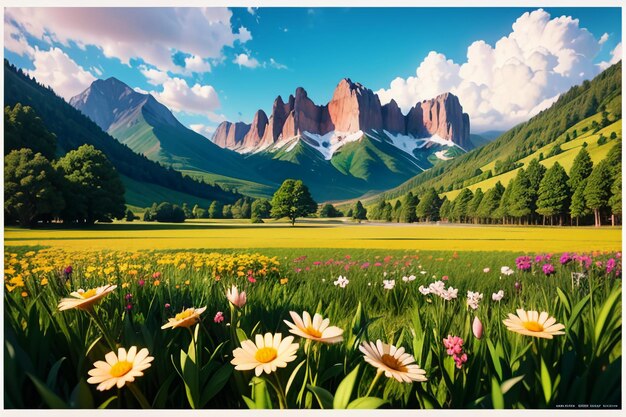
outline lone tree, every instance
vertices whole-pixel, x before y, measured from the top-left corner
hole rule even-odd
[[[356,204],[353,211],[353,215],[352,218],[360,223],[361,223],[362,220],[367,220],[367,211],[363,205],[362,204],[360,200],[356,202]]]
[[[293,227],[297,217],[303,217],[317,212],[317,204],[313,199],[307,187],[301,180],[287,179],[282,184],[273,196],[271,203],[271,216],[275,218],[288,217],[290,220]]]
[[[57,167],[62,170],[67,181],[67,194],[65,198],[68,203],[64,215],[64,220],[84,222],[91,224],[98,220],[105,221],[115,218],[120,219],[124,217],[125,211],[124,186],[116,170],[103,153],[90,145],[82,145],[77,149],[69,152],[57,162]]]

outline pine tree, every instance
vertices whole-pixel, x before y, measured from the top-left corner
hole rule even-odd
[[[570,207],[570,214],[572,219],[576,218],[576,226],[580,225],[579,224],[579,218],[590,214],[590,211],[587,206],[585,200],[584,193],[587,181],[587,178],[584,178],[578,185],[572,196]]]
[[[400,221],[404,223],[411,223],[417,221],[416,212],[417,202],[417,198],[409,191],[405,196],[402,202],[402,209],[400,217]]]
[[[461,222],[466,221],[468,214],[468,206],[473,197],[472,191],[465,187],[454,200],[454,204],[453,217],[457,220]]]
[[[596,166],[589,177],[585,188],[584,195],[586,201],[587,207],[593,210],[595,223],[596,227],[601,226],[601,212],[608,204],[608,200],[610,196],[611,182],[611,175],[610,168],[606,159],[605,159]]]
[[[471,201],[469,202],[468,207],[468,217],[472,218],[475,224],[479,222],[478,209],[484,197],[484,193],[483,193],[481,188],[478,188],[475,192],[473,197]]]
[[[363,220],[367,220],[367,211],[362,204],[360,200],[356,202],[356,204],[353,211],[353,216],[351,217],[359,223]]]
[[[539,187],[537,206],[537,213],[543,216],[547,216],[551,218],[551,223],[554,216],[559,216],[559,225],[563,224],[563,215],[567,213],[570,205],[570,190],[567,184],[568,177],[562,166],[556,161],[553,166],[547,170],[545,175]]]
[[[593,163],[588,152],[585,147],[581,149],[575,158],[573,162],[572,168],[570,169],[568,185],[569,185],[571,191],[574,192],[578,189],[579,184],[586,178],[590,175],[593,169]]]
[[[416,207],[416,217],[420,218],[423,221],[434,221],[438,220],[439,216],[439,212],[442,202],[435,188],[429,188],[426,192],[422,197],[419,203]]]
[[[200,218],[199,213],[200,208],[198,204],[195,204],[192,210],[192,214],[193,218]]]
[[[381,217],[381,219],[387,222],[391,222],[393,218],[393,207],[392,207],[390,202],[387,202],[383,210]]]
[[[530,214],[531,218],[535,218],[537,205],[538,191],[540,183],[544,176],[546,171],[546,167],[539,163],[539,159],[534,159],[530,161],[526,170],[526,174],[528,177],[529,183],[529,187],[528,191],[530,198],[530,202],[529,206],[531,211]]]
[[[531,212],[530,206],[531,206],[532,197],[530,191],[530,181],[524,169],[520,168],[513,182],[510,197],[510,202],[509,213],[512,217],[520,219],[520,224],[522,218],[529,215]]]
[[[452,202],[446,197],[445,196],[440,207],[439,216],[440,218],[445,221],[449,221],[451,216],[452,210]]]
[[[512,189],[513,179],[511,179],[502,194],[499,204],[498,209],[494,211],[492,217],[495,219],[502,219],[502,223],[505,224],[507,223],[507,218],[510,214],[509,211],[511,202],[510,201],[510,197]]]
[[[224,208],[221,202],[220,202],[216,200],[212,202],[208,210],[208,215],[210,219],[216,219],[223,218],[223,212]]]
[[[392,213],[393,219],[393,221],[398,222],[400,222],[400,217],[402,208],[402,204],[400,200],[398,199],[394,205]]]
[[[477,209],[477,217],[486,221],[491,220],[496,212],[500,204],[500,201],[504,192],[504,187],[499,180],[495,186],[487,191],[484,195]]]

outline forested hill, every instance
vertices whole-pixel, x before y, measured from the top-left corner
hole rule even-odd
[[[240,198],[240,194],[227,191],[218,186],[197,181],[176,171],[149,160],[144,156],[135,153],[125,145],[120,143],[105,132],[92,121],[55,94],[52,89],[41,85],[5,60],[4,65],[4,75],[5,79],[4,92],[5,106],[13,106],[18,103],[32,107],[44,123],[47,129],[57,136],[57,155],[61,155],[84,144],[90,144],[103,152],[120,173],[136,181],[153,184],[201,198],[231,203]]]
[[[620,61],[600,74],[591,81],[584,81],[581,85],[573,87],[565,93],[549,108],[541,112],[526,122],[516,126],[491,143],[449,161],[441,162],[429,170],[416,176],[397,187],[381,194],[369,197],[363,200],[372,203],[381,199],[391,200],[411,192],[421,194],[424,189],[433,187],[440,192],[457,190],[522,166],[517,162],[558,141],[567,140],[564,136],[570,128],[596,115],[599,121],[603,112],[610,112],[612,120],[621,120],[621,100],[622,62]]]

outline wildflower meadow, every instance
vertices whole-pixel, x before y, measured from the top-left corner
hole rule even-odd
[[[289,408],[338,409],[406,408],[555,408],[588,404],[606,408],[621,408],[621,252],[516,254],[511,252],[443,252],[340,249],[313,249],[300,253],[293,249],[239,250],[235,252],[82,250],[6,248],[5,261],[5,407],[10,408],[191,408],[250,409]]]

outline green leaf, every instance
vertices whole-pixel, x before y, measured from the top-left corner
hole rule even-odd
[[[114,396],[111,397],[98,406],[98,409],[106,409],[110,403],[111,404],[114,400],[116,400],[118,397],[114,395]]]
[[[501,363],[500,358],[492,342],[488,337],[486,340],[492,363],[496,372],[498,376],[498,379],[501,380],[503,375],[502,371],[502,367]]]
[[[256,409],[271,409],[272,407],[271,399],[267,388],[267,384],[265,380],[257,377],[252,377],[251,383],[253,386],[253,398],[255,405]]]
[[[94,409],[94,403],[92,395],[88,385],[82,377],[79,382],[74,389],[70,397],[69,404],[70,408],[87,409]]]
[[[253,400],[246,396],[241,395],[249,409],[257,409],[256,404]]]
[[[509,390],[524,378],[524,375],[520,375],[522,376],[515,377],[507,380],[502,383],[500,387],[501,389],[502,394],[506,394]]]
[[[219,392],[221,391],[228,381],[234,369],[232,365],[227,363],[222,366],[212,375],[204,389],[201,399],[201,407],[205,407],[208,402]]]
[[[343,364],[341,363],[336,363],[327,369],[323,372],[319,379],[318,384],[322,384],[326,381],[337,376],[342,372],[343,368]]]
[[[375,397],[361,397],[354,400],[348,404],[347,409],[376,409],[380,407],[388,401]]]
[[[169,388],[174,379],[176,374],[170,374],[170,375],[161,386],[158,391],[153,401],[152,408],[155,409],[161,409],[165,408],[169,393]]]
[[[612,293],[611,293],[603,305],[599,314],[596,320],[595,331],[595,335],[594,333],[596,343],[600,340],[603,334],[607,329],[605,329],[608,320],[610,315],[620,299],[621,299],[621,289],[618,289]]]
[[[293,382],[299,371],[306,362],[306,360],[302,360],[296,367],[291,374],[285,388],[285,394],[288,394],[289,391]]]
[[[35,387],[48,407],[52,409],[65,409],[69,406],[56,394],[51,390],[36,377],[28,372],[27,376],[31,379],[35,386]]]
[[[333,408],[338,409],[345,409],[349,403],[352,392],[357,379],[357,375],[359,370],[359,365],[357,365],[355,369],[346,376],[339,385],[335,394],[333,402]]]
[[[319,404],[322,409],[333,409],[333,395],[328,391],[320,387],[313,386],[308,384],[307,387],[315,396]]]
[[[504,409],[504,404],[505,406],[503,394],[500,386],[496,378],[492,376],[491,382],[492,390],[491,388],[492,397],[493,409]]]
[[[199,393],[198,370],[196,365],[185,352],[181,350],[180,355],[180,361],[183,379],[185,387],[187,398],[191,408],[195,409],[199,407]]]
[[[249,339],[248,338],[245,332],[241,328],[237,328],[236,331],[236,335],[238,340],[240,344],[245,340]]]
[[[545,398],[546,404],[550,403],[552,392],[552,383],[550,375],[547,367],[542,357],[541,360],[541,381],[543,392]]]
[[[57,385],[57,378],[60,367],[62,363],[66,358],[62,357],[53,365],[49,373],[46,381],[46,385],[51,388],[51,389]]]
[[[561,289],[557,287],[556,290],[559,298],[561,302],[565,308],[568,314],[568,316],[571,311],[571,308],[569,300],[567,296]]]
[[[586,296],[577,303],[574,307],[566,322],[566,328],[570,328],[576,321],[579,317],[583,309],[590,300],[591,296],[591,294],[589,294]]]

